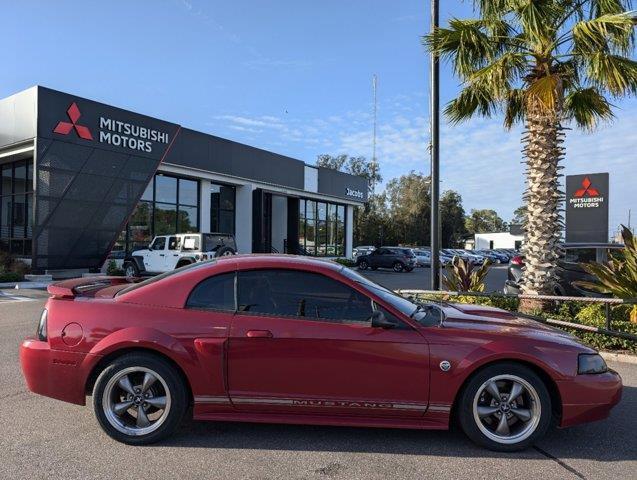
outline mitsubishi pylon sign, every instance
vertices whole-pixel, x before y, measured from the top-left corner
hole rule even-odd
[[[608,242],[609,216],[609,173],[595,173],[591,174],[572,175],[566,176],[566,242]]]

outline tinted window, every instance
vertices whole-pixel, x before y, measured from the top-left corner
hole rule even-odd
[[[181,239],[177,237],[170,237],[169,240],[168,250],[179,250],[181,242],[180,241]]]
[[[346,321],[369,322],[372,314],[371,300],[348,286],[320,274],[290,270],[255,270],[239,272],[238,279],[238,310],[251,313],[301,317],[337,321]]]
[[[201,282],[194,288],[189,297],[187,303],[187,307],[192,308],[199,308],[216,310],[231,311],[235,311],[234,280],[234,272],[213,276]]]
[[[593,248],[577,248],[573,249],[567,249],[565,255],[565,262],[576,263],[592,262],[596,261],[596,250]]]
[[[166,237],[157,237],[154,241],[151,247],[155,250],[162,250],[165,248],[166,242]]]

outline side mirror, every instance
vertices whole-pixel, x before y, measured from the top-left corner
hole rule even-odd
[[[389,329],[397,327],[398,325],[397,323],[386,318],[384,314],[381,310],[376,310],[372,313],[371,320],[371,326],[374,328],[378,328]]]

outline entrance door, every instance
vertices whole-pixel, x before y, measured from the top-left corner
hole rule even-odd
[[[238,276],[238,312],[233,319],[230,333],[228,356],[228,382],[231,399],[237,409],[245,411],[315,414],[340,414],[378,416],[420,416],[426,410],[429,386],[428,347],[422,336],[405,323],[393,329],[371,327],[371,316],[374,306],[371,299],[341,282],[321,274],[301,271],[273,269],[269,270],[239,271]]]

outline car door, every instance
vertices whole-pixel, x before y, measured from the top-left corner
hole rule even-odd
[[[162,236],[157,236],[154,240],[150,247],[150,250],[145,258],[145,267],[148,272],[163,272],[165,268],[166,244],[166,237]]]
[[[270,270],[238,271],[237,280],[238,310],[232,322],[228,352],[228,383],[231,400],[238,410],[253,412],[277,412],[311,414],[339,414],[385,416],[420,416],[426,410],[429,386],[428,345],[419,333],[402,322],[394,329],[372,328],[370,317],[375,306],[369,297],[340,281],[322,274],[296,270]]]
[[[172,236],[168,238],[168,242],[166,254],[164,264],[164,270],[167,271],[175,269],[180,257],[181,242],[181,238],[176,236]]]

